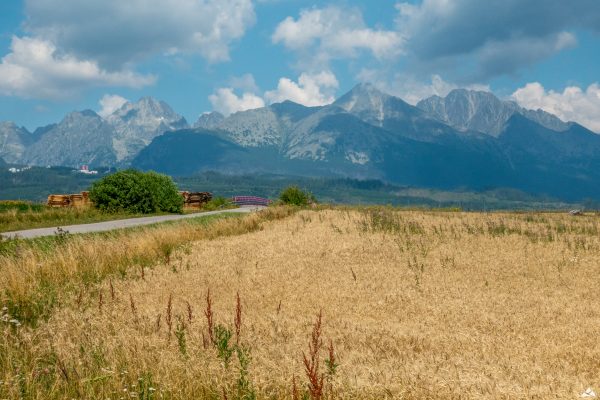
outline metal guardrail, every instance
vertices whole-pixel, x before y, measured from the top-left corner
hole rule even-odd
[[[239,206],[247,205],[262,206],[267,206],[273,202],[269,199],[253,196],[235,196],[231,199],[232,203],[233,203]]]

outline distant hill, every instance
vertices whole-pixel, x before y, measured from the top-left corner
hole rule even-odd
[[[394,185],[377,180],[357,180],[345,178],[310,177],[295,175],[261,174],[253,172],[241,175],[232,175],[211,171],[207,171],[203,173],[174,178],[180,190],[201,191],[211,191],[215,196],[254,195],[276,199],[283,188],[289,185],[297,185],[314,193],[319,201],[330,203],[357,204],[386,204],[413,207],[457,207],[468,210],[513,209],[530,210],[545,209],[599,208],[600,203],[587,202],[582,204],[577,204],[562,202],[552,198],[531,196],[517,190],[503,188],[482,192],[464,191],[444,191],[409,187]],[[93,182],[105,175],[109,171],[100,171],[100,175],[88,175],[79,173],[71,168],[57,167],[35,167],[14,173],[9,172],[7,168],[0,167],[0,201],[18,199],[45,202],[50,193],[76,193],[88,189]]]

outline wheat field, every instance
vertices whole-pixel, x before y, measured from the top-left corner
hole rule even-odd
[[[473,213],[341,208],[287,212],[279,218],[256,218],[252,228],[237,233],[194,236],[166,258],[160,257],[142,274],[110,275],[85,289],[66,291],[46,317],[33,324],[19,324],[4,308],[0,362],[0,398],[56,399],[69,398],[104,399],[330,399],[524,399],[577,398],[589,387],[600,390],[600,305],[597,279],[600,275],[600,225],[596,215],[577,217],[554,213]],[[0,270],[3,275],[12,267],[6,258]],[[225,224],[244,224],[243,219]]]

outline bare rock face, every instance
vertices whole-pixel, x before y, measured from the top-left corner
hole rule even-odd
[[[12,122],[0,122],[0,159],[2,159],[8,163],[19,163],[27,145],[32,141],[32,134],[28,132],[25,128],[19,127]]]
[[[229,138],[236,143],[244,147],[276,146],[280,145],[285,134],[285,127],[281,122],[275,112],[269,107],[262,108],[234,113],[217,125],[215,128],[227,132]]]
[[[414,117],[418,117],[422,114],[420,110],[410,105],[399,98],[392,96],[381,91],[371,84],[358,84],[349,92],[337,100],[332,104],[347,112],[356,116],[363,121],[376,126],[383,127],[386,120],[395,119],[409,119]]]
[[[225,116],[219,112],[213,111],[215,112],[206,113],[202,114],[194,124],[192,128],[209,129],[213,129],[217,128],[219,124],[225,120]]]
[[[435,96],[425,99],[418,103],[417,107],[438,120],[447,124],[461,131],[475,131],[496,137],[500,135],[509,119],[515,114],[520,114],[551,130],[562,132],[569,128],[569,124],[562,121],[555,116],[541,110],[534,111],[524,109],[514,102],[501,100],[489,92],[460,89],[452,90],[445,98]]]
[[[38,129],[32,134],[9,123],[0,124],[0,156],[8,162],[18,162],[40,166],[52,165],[78,167],[83,164],[106,166],[125,165],[155,138],[163,133],[186,128],[188,124],[183,117],[173,111],[168,104],[149,97],[145,97],[134,103],[127,103],[106,118],[101,117],[91,110],[70,113],[59,123]]]
[[[116,164],[116,159],[113,149],[112,140],[115,134],[114,128],[93,111],[87,110],[80,112],[73,112],[67,115],[61,122],[44,133],[41,138],[26,149],[21,160],[27,164],[45,166],[44,165],[78,167],[82,165],[107,166]]]
[[[174,112],[168,104],[150,97],[145,97],[134,103],[127,102],[120,108],[106,118],[106,122],[113,127],[115,133],[112,139],[113,147],[117,163],[128,160],[134,157],[156,137],[166,132],[180,129],[184,129],[188,127],[185,118]]]

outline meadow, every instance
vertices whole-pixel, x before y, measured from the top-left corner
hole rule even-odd
[[[276,207],[244,217],[214,218],[97,235],[56,237],[32,242],[19,241],[0,244],[0,386],[1,399],[352,399],[577,398],[588,387],[600,389],[600,349],[597,345],[600,321],[597,280],[600,270],[600,224],[595,214],[577,217],[559,213],[475,213],[440,211],[409,211],[383,207],[299,209]]]

